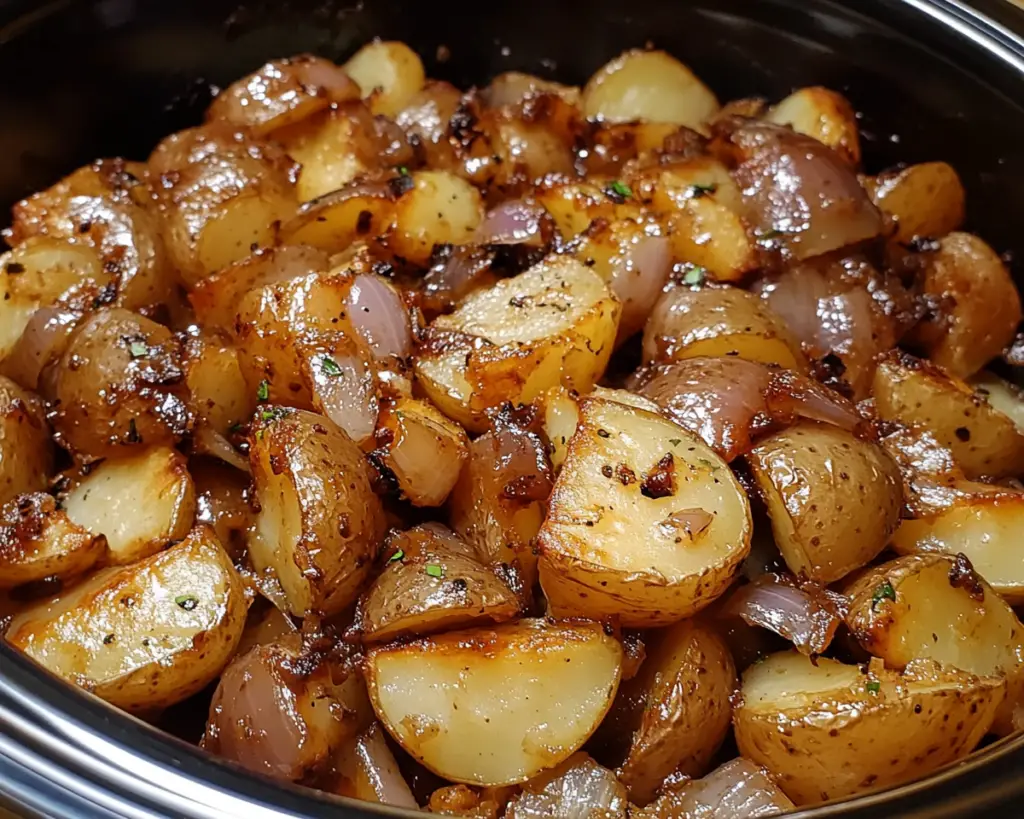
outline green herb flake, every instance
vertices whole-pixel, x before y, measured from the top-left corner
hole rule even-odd
[[[444,575],[444,570],[442,566],[435,564],[427,564],[425,568],[426,574],[434,578],[442,578]]]
[[[883,600],[889,600],[895,602],[897,598],[895,590],[890,581],[886,580],[877,587],[875,589],[872,596],[872,609],[876,610]]]
[[[187,611],[191,611],[197,608],[199,602],[198,598],[193,595],[180,595],[175,597],[174,601],[178,606]]]
[[[402,176],[409,176],[409,169],[404,165],[397,168],[398,173]]]
[[[670,444],[674,447],[680,445],[682,439],[674,438],[673,439],[669,439]]]
[[[147,356],[149,352],[149,348],[144,342],[138,341],[132,341],[129,345],[129,351],[132,358],[139,358]]]
[[[695,184],[690,186],[690,193],[693,198],[698,198],[706,194],[714,194],[717,190],[717,184],[711,184],[706,185],[702,184]]]
[[[257,399],[264,402],[269,400],[270,392],[269,380],[264,379],[259,383],[257,390]]]
[[[240,434],[244,428],[244,426],[241,422],[237,422],[239,423],[232,424],[229,429],[229,433],[233,435]]]
[[[290,409],[283,407],[273,407],[271,408],[261,408],[259,411],[259,419],[263,422],[269,422],[281,419],[282,418],[289,414]]]
[[[875,695],[879,694],[881,687],[880,682],[876,681],[868,681],[865,687],[868,692]]]
[[[694,266],[686,271],[683,277],[684,283],[690,285],[700,285],[704,283],[707,275],[707,271],[704,267],[698,266]]]
[[[619,180],[615,180],[607,186],[607,192],[611,195],[623,198],[631,197],[633,193],[630,187]]]
[[[404,550],[399,549],[393,554],[392,554],[388,560],[388,563],[401,562],[405,555]]]
[[[344,376],[344,372],[335,360],[328,355],[324,355],[321,359],[322,370],[327,376],[334,377]]]

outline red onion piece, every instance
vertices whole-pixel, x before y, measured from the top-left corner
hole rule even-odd
[[[666,819],[678,817],[699,817],[703,819],[763,819],[781,814],[794,808],[794,804],[775,784],[765,770],[746,759],[737,758],[719,767],[701,779],[685,781],[680,785],[668,786],[658,800],[642,810],[631,814],[636,819]]]
[[[336,756],[337,780],[334,789],[339,794],[367,801],[416,810],[419,806],[401,772],[396,761],[385,740],[379,725],[374,724],[370,729],[344,745]]]
[[[83,315],[79,312],[58,306],[51,306],[37,309],[30,318],[21,336],[3,363],[2,372],[27,389],[38,390],[40,374],[44,367],[62,354],[75,327]]]
[[[548,213],[541,206],[521,200],[506,200],[487,213],[476,232],[476,242],[483,245],[525,245],[531,247],[542,247],[546,242],[543,222]]]
[[[491,250],[471,245],[453,248],[425,274],[422,285],[422,303],[424,310],[437,313],[448,311],[463,298],[478,287],[492,280],[491,265],[494,255]]]
[[[614,264],[610,287],[622,304],[622,312],[618,334],[619,342],[640,331],[658,300],[671,275],[672,259],[669,238],[662,236],[640,236],[634,240],[626,251]]]
[[[335,344],[329,352],[318,350],[300,352],[303,374],[312,394],[314,407],[332,421],[360,446],[370,441],[375,430],[379,409],[375,386],[374,371],[368,359],[369,353],[360,349],[354,340],[344,339]]]
[[[205,454],[216,458],[246,473],[250,472],[249,460],[238,452],[224,436],[211,427],[205,424],[198,425],[193,434],[193,446],[197,454]]]
[[[393,359],[406,360],[412,352],[412,329],[409,314],[399,293],[392,287],[377,276],[368,273],[357,275],[346,300],[350,310],[350,317],[354,326],[368,345],[377,361],[387,362]]]

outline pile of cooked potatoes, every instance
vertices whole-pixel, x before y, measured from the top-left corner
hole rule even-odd
[[[1003,258],[979,237],[962,231],[966,195],[955,170],[939,160],[866,175],[852,104],[826,87],[801,88],[784,99],[720,101],[681,61],[659,50],[628,51],[599,69],[581,89],[513,71],[467,92],[425,76],[421,59],[403,43],[372,41],[341,66],[314,55],[273,61],[215,95],[202,125],[166,137],[145,161],[103,158],[15,205],[0,269],[0,614],[5,640],[48,671],[155,725],[170,707],[208,712],[201,747],[252,772],[344,796],[477,819],[592,816],[653,819],[747,819],[860,794],[922,777],[1024,727],[1024,393],[1012,383],[1022,303]]]

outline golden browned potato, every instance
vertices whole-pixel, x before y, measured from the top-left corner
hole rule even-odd
[[[185,342],[183,366],[192,410],[198,426],[206,426],[221,435],[227,435],[234,426],[248,420],[256,407],[256,394],[249,387],[242,373],[238,353],[227,339],[215,332],[192,336]]]
[[[728,646],[709,624],[698,619],[690,619],[644,636],[645,657],[636,676],[622,684],[605,724],[624,735],[629,747],[617,769],[619,779],[626,786],[631,803],[644,806],[653,799],[663,780],[675,771],[693,777],[706,773],[710,762],[732,725],[730,698],[738,686],[736,671]]]
[[[43,404],[36,395],[24,390],[8,378],[0,376],[0,505],[19,495],[45,489],[54,461],[54,450]]]
[[[131,712],[153,712],[192,696],[216,678],[234,654],[244,627],[248,604],[241,579],[210,529],[197,526],[184,541],[162,553],[131,565],[98,573],[55,600],[39,604],[17,616],[6,633],[8,642],[54,673]]]
[[[1013,421],[1018,430],[1024,430],[1024,388],[1008,382],[990,373],[983,372],[968,381],[976,394],[980,395],[991,407],[1005,415]]]
[[[968,378],[976,373],[1011,343],[1022,319],[1021,300],[1009,271],[998,255],[982,240],[970,234],[954,232],[941,239],[936,250],[924,254],[923,291],[938,304],[935,314],[922,321],[914,331],[914,339],[932,362],[959,378]]]
[[[560,383],[585,393],[603,373],[614,346],[621,306],[598,275],[570,256],[553,256],[514,278],[501,280],[491,288],[470,294],[452,314],[439,317],[429,326],[415,363],[417,378],[430,399],[447,415],[475,433],[486,429],[485,412],[507,403],[529,403],[547,388]]]
[[[63,354],[43,378],[44,392],[54,408],[50,416],[59,443],[81,460],[123,456],[133,449],[176,444],[191,428],[194,421],[188,408],[181,342],[165,326],[122,309],[114,308],[99,311],[87,317],[77,328]]]
[[[978,677],[953,668],[944,669],[929,661],[915,661],[901,674],[872,666],[870,670],[824,658],[813,660],[794,651],[775,654],[748,669],[743,675],[740,699],[734,712],[735,735],[741,755],[770,770],[781,788],[798,806],[836,799],[874,788],[883,788],[911,780],[967,755],[985,735],[1005,691],[1005,682],[998,677]]]
[[[442,171],[418,171],[411,174],[411,186],[398,198],[395,208],[394,224],[388,237],[388,247],[397,255],[415,264],[426,265],[436,245],[452,244],[456,245],[469,243],[484,216],[484,207],[481,195],[473,185],[454,174]]]
[[[113,274],[114,282],[109,282],[96,294],[101,305],[115,304],[131,311],[170,303],[174,296],[177,277],[163,240],[160,216],[154,211],[145,183],[147,174],[146,166],[111,158],[81,168],[45,191],[38,193],[14,206],[7,240],[13,246],[38,236],[75,241],[92,247],[98,252],[104,268]]]
[[[371,108],[375,114],[382,114],[393,117],[401,111],[423,87],[425,80],[424,67],[418,55],[402,42],[376,40],[360,48],[343,66],[344,70],[359,86],[362,96],[368,99]]]
[[[71,521],[52,496],[42,493],[20,495],[0,508],[0,589],[6,589],[52,577],[65,581],[75,578],[93,567],[106,553],[107,545],[104,537],[95,535]]]
[[[105,536],[109,546],[107,562],[112,565],[129,564],[160,551],[170,542],[184,538],[192,527],[197,508],[195,489],[184,456],[169,447],[153,447],[121,458],[105,460],[78,481],[63,499],[63,507],[72,522],[95,534]]]
[[[295,781],[323,766],[333,752],[367,726],[373,715],[368,708],[361,713],[348,707],[342,681],[363,688],[358,670],[303,647],[302,635],[295,634],[282,637],[268,644],[255,646],[235,659],[223,673],[212,701],[202,747],[250,770],[276,779]]]
[[[804,371],[806,363],[798,343],[778,317],[755,294],[732,287],[717,288],[677,286],[671,289],[659,300],[645,326],[643,340],[643,354],[646,363],[679,360],[696,357],[737,356],[746,360],[778,365],[783,368]]]
[[[462,92],[450,83],[439,80],[427,80],[422,89],[412,97],[395,117],[395,122],[405,133],[410,141],[418,142],[429,167],[445,167],[454,162],[452,146],[447,137],[449,125],[452,117],[462,102]]]
[[[757,485],[766,502],[776,543],[792,572],[822,583],[834,582],[870,561],[883,550],[899,522],[902,499],[902,483],[899,468],[882,447],[827,424],[805,422],[763,440],[746,457]]]
[[[399,493],[414,505],[427,507],[443,505],[457,481],[469,454],[469,441],[465,431],[428,402],[411,398],[401,398],[381,410],[375,435],[378,446],[374,453],[375,459],[393,474]]]
[[[559,765],[542,773],[524,784],[519,792],[509,801],[504,815],[505,819],[569,819],[576,816],[599,817],[603,819],[625,819],[629,805],[625,790],[613,772],[599,765],[585,753],[578,752]]]
[[[87,309],[97,300],[102,300],[117,287],[113,267],[105,265],[97,249],[85,243],[73,244],[71,240],[38,235],[0,256],[0,290],[4,304],[0,308],[0,315],[7,320],[0,334],[0,360],[13,349],[34,308],[59,304],[75,309]]]
[[[579,420],[549,502],[548,514],[537,538],[541,582],[552,610],[559,616],[576,615],[599,619],[617,617],[625,627],[664,626],[689,616],[710,603],[725,590],[749,549],[751,521],[747,497],[724,462],[697,437],[662,416],[612,400],[587,398],[580,401]]]
[[[360,98],[360,88],[345,71],[324,58],[306,54],[269,62],[253,73],[237,81],[219,93],[208,108],[206,116],[208,121],[223,121],[261,135],[300,121],[329,106]]]
[[[519,598],[492,566],[484,565],[473,548],[439,524],[419,526],[390,538],[383,552],[384,568],[360,600],[355,626],[364,642],[382,642],[405,636],[422,636],[436,632],[500,622],[511,619],[519,613]]]
[[[1006,602],[972,568],[970,562],[961,556],[921,555],[902,557],[871,569],[847,588],[850,607],[846,620],[852,633],[869,652],[885,660],[887,667],[901,668],[922,657],[978,675],[1004,677],[1007,684],[1006,696],[996,715],[992,730],[1004,735],[1022,727],[1020,714],[1024,704],[1024,627]]]
[[[610,122],[628,122],[637,120],[684,125],[691,128],[698,128],[716,113],[719,107],[716,97],[685,65],[663,51],[632,50],[624,53],[601,68],[591,77],[583,91],[582,108],[587,118]]]
[[[492,786],[523,782],[568,758],[583,744],[604,717],[615,695],[621,674],[622,646],[598,624],[582,622],[552,623],[545,620],[522,620],[517,623],[462,631],[374,649],[368,653],[365,671],[371,702],[382,723],[405,751],[435,773],[453,782]]]
[[[880,362],[875,374],[873,390],[878,415],[882,420],[899,422],[908,426],[920,426],[933,434],[937,442],[951,451],[956,462],[968,477],[974,479],[984,476],[1003,477],[1024,474],[1024,431],[1011,418],[989,403],[990,393],[975,390],[931,363],[895,351]]]
[[[898,169],[866,180],[865,186],[875,204],[896,222],[897,228],[894,239],[906,245],[916,237],[939,238],[959,228],[964,221],[965,203],[965,192],[956,171],[945,162],[929,162]]]
[[[814,138],[836,151],[853,167],[859,166],[861,153],[856,113],[847,99],[840,94],[827,88],[816,86],[797,90],[771,108],[765,117],[768,121],[781,125],[788,125],[798,132]]]
[[[370,486],[369,468],[360,450],[345,433],[321,415],[269,405],[256,413],[250,437],[250,462],[260,510],[250,542],[250,555],[257,571],[273,570],[284,589],[289,612],[299,617],[316,612],[332,614],[353,603],[371,569],[385,533],[385,520],[381,503]]]
[[[534,193],[534,198],[554,219],[556,227],[565,239],[569,239],[583,233],[596,221],[601,220],[611,223],[625,220],[642,221],[643,213],[639,202],[630,189],[621,183],[612,182],[602,187],[592,182],[582,181],[567,182],[560,180],[551,183],[545,183],[539,186]]]

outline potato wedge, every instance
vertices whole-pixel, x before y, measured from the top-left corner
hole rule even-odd
[[[53,497],[43,492],[18,496],[0,509],[0,589],[7,589],[52,577],[65,581],[75,578],[93,567],[106,554],[107,544],[103,535],[97,536],[72,522]]]
[[[386,563],[381,573],[360,600],[354,627],[364,642],[383,642],[410,635],[423,636],[437,632],[507,621],[518,615],[520,607],[519,598],[493,567],[485,565],[477,556],[474,549],[443,528],[431,524],[417,527],[390,538],[383,553]]]
[[[197,511],[195,487],[189,474],[184,456],[168,447],[155,447],[139,453],[103,461],[74,486],[63,500],[64,509],[72,522],[95,534],[105,536],[109,546],[107,561],[109,565],[129,564],[159,552],[170,542],[184,538],[192,527]]]
[[[345,73],[357,83],[363,97],[368,99],[371,108],[375,114],[383,114],[390,117],[396,116],[423,87],[425,80],[424,67],[418,55],[403,42],[375,40],[359,49],[343,66]]]
[[[902,481],[897,465],[882,448],[836,427],[804,421],[761,442],[745,457],[768,509],[776,542],[791,571],[820,583],[830,583],[865,565],[883,550],[899,522],[902,500]]]
[[[54,450],[43,405],[37,396],[24,390],[8,378],[0,376],[0,504],[4,504],[21,494],[33,492],[46,488],[54,462]]]
[[[415,363],[416,376],[430,399],[447,415],[475,433],[486,430],[486,412],[507,403],[529,403],[543,391],[559,383],[582,392],[588,391],[603,373],[612,352],[621,306],[598,275],[573,258],[559,255],[542,262],[526,272],[468,296],[452,314],[437,318],[429,327]]]
[[[729,648],[713,628],[699,619],[690,619],[644,636],[646,656],[637,675],[622,684],[605,723],[626,734],[629,743],[627,751],[618,761],[618,778],[627,788],[630,802],[642,806],[651,802],[666,776],[676,771],[693,778],[706,773],[711,760],[729,731],[732,711],[729,699],[738,687],[737,674]]]
[[[861,156],[858,124],[855,111],[847,99],[840,94],[827,88],[816,86],[797,90],[771,108],[765,117],[768,121],[781,125],[788,125],[798,132],[814,138],[836,151],[853,167],[859,166]]]
[[[924,428],[933,434],[938,443],[950,449],[956,462],[971,480],[986,476],[999,478],[1024,474],[1024,431],[1011,418],[989,403],[989,394],[971,389],[968,385],[928,362],[894,351],[880,362],[875,374],[873,390],[878,414],[881,419]]]
[[[914,330],[914,341],[932,362],[959,378],[969,378],[995,358],[1010,344],[1023,317],[1021,299],[1009,270],[993,249],[978,237],[966,233],[954,232],[940,239],[937,250],[924,254],[924,273],[921,284],[924,293],[939,305],[934,315],[926,318]]]
[[[370,697],[379,719],[402,747],[422,764],[450,781],[492,786],[525,781],[568,758],[585,742],[607,712],[620,681],[622,646],[598,624],[525,620],[517,623],[445,634],[407,644],[375,648],[368,653],[365,670]],[[494,735],[504,739],[494,744]]]
[[[867,651],[885,660],[888,667],[901,668],[922,657],[978,675],[1006,677],[1007,695],[998,710],[992,730],[1005,735],[1015,730],[1014,712],[1024,708],[1024,627],[1006,602],[971,568],[970,562],[961,557],[920,555],[903,557],[875,567],[856,580],[846,591],[851,603],[846,620],[851,631]]]
[[[697,437],[660,415],[610,400],[587,398],[580,402],[579,421],[549,503],[548,513],[537,537],[541,585],[556,616],[576,615],[599,619],[617,617],[624,627],[651,627],[671,624],[695,613],[723,593],[749,549],[752,523],[747,497],[724,462]]]
[[[718,111],[719,106],[714,94],[683,64],[663,51],[632,50],[624,53],[601,68],[591,77],[583,91],[582,106],[586,118],[610,122],[629,122],[637,120],[662,123],[673,123],[697,129]]]
[[[523,785],[522,790],[511,799],[504,814],[505,819],[572,819],[577,816],[598,817],[602,819],[625,819],[629,805],[625,791],[613,772],[598,764],[585,753],[578,752],[558,766],[546,771]]]
[[[360,450],[345,433],[323,417],[309,412],[269,406],[257,415],[250,438],[250,462],[260,510],[250,542],[250,555],[257,571],[273,570],[283,587],[290,613],[299,617],[316,612],[332,615],[353,603],[370,571],[386,530],[382,504],[371,488],[368,467]]]
[[[989,405],[1012,420],[1017,429],[1024,432],[1024,388],[1008,382],[990,373],[984,372],[970,379],[969,383],[976,393],[985,399]]]
[[[658,302],[644,329],[643,352],[645,363],[657,363],[696,357],[737,356],[747,360],[776,365],[801,372],[806,370],[806,363],[799,344],[778,317],[754,294],[735,288],[693,288],[678,286],[667,291]]]
[[[983,737],[1004,694],[1005,681],[994,677],[979,677],[954,669],[943,669],[927,661],[914,662],[902,675],[882,669],[868,671],[827,658],[810,659],[796,652],[782,652],[752,666],[743,674],[740,701],[734,712],[734,727],[740,754],[771,771],[786,795],[799,806],[840,798],[872,788],[882,788],[912,780],[968,754]]]
[[[217,677],[231,658],[242,635],[248,605],[241,580],[210,529],[197,526],[184,541],[162,553],[127,567],[102,571],[51,602],[40,604],[16,616],[6,635],[8,642],[54,673],[127,711],[142,713],[157,711],[193,695]]]
[[[896,222],[897,229],[893,239],[904,244],[910,243],[915,237],[939,238],[959,228],[965,219],[965,193],[957,172],[945,162],[929,162],[913,165],[867,179],[865,186],[876,206]]]
[[[452,244],[457,245],[468,243],[484,216],[484,205],[480,194],[474,186],[454,174],[442,171],[416,171],[411,176],[412,186],[400,196],[396,204],[394,225],[388,237],[388,246],[397,255],[413,263],[426,266],[436,245]]]

